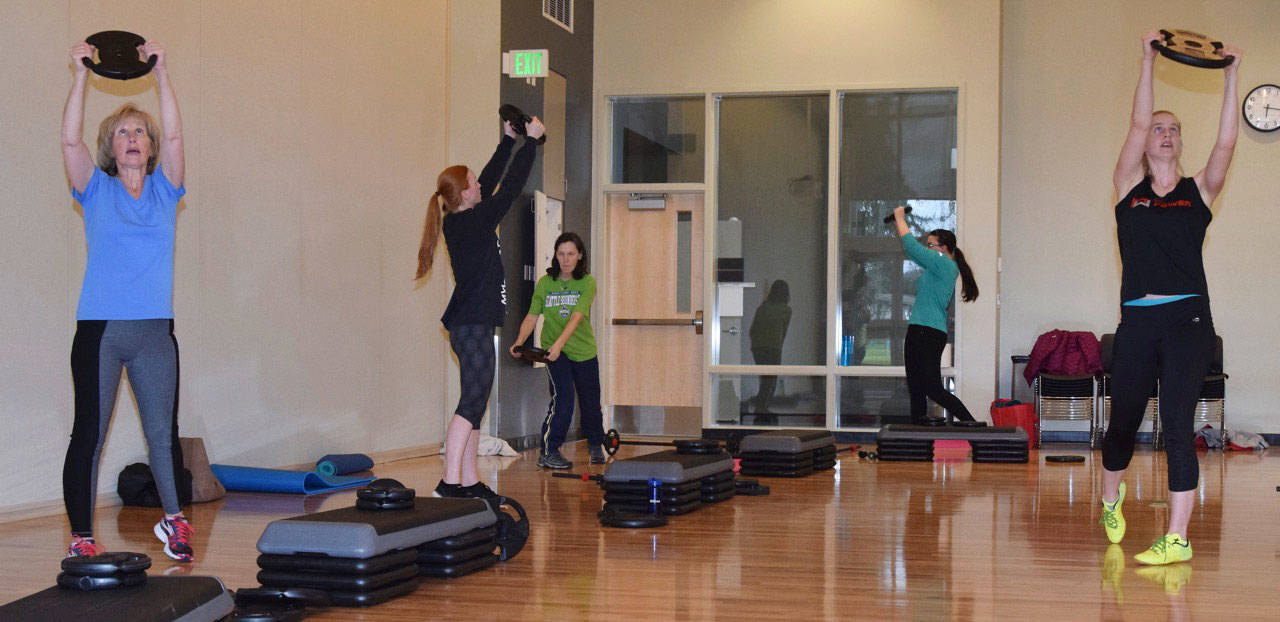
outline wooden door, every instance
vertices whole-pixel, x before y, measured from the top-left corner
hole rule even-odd
[[[634,199],[630,193],[612,193],[607,196],[610,259],[609,282],[611,338],[609,403],[619,406],[654,406],[680,409],[700,414],[702,403],[704,337],[701,333],[703,253],[703,196],[699,193],[667,193]],[[701,425],[700,416],[694,415],[695,420],[666,425],[668,433]]]

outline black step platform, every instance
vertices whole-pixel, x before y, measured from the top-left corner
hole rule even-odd
[[[716,503],[729,499],[735,494],[732,456],[723,451],[708,453],[681,453],[677,450],[667,450],[612,462],[603,475],[601,485],[605,492],[605,511],[669,515],[683,514],[697,509],[705,504]]]
[[[777,430],[755,434],[743,438],[739,446],[740,473],[745,476],[782,477],[799,477],[834,467],[836,450],[834,436],[827,430],[808,429],[804,430]]]
[[[972,461],[977,462],[1002,462],[1025,463],[1029,461],[1029,446],[1027,434],[1022,428],[994,426],[978,427],[922,426],[899,424],[891,424],[882,427],[877,434],[877,453],[880,461],[932,461],[934,457],[933,444],[934,440],[963,440],[968,442],[972,450]]]
[[[55,586],[7,604],[0,606],[0,620],[19,622],[78,622],[116,620],[127,620],[131,622],[214,622],[230,614],[236,608],[233,598],[218,578],[203,576],[148,576],[142,585],[108,590],[84,591]]]
[[[492,526],[498,521],[495,511],[481,499],[436,498],[416,498],[412,508],[403,510],[370,511],[349,507],[273,521],[265,529],[257,544],[260,553],[282,555],[315,554],[358,559],[374,557],[394,550],[413,548],[425,543],[466,533],[474,529]]]
[[[491,566],[499,557],[492,553],[498,549],[498,512],[483,499],[415,498],[410,509],[365,510],[349,507],[270,522],[258,542],[259,582],[265,587],[317,589],[326,593],[334,606],[368,607],[414,591],[421,576],[453,578]]]

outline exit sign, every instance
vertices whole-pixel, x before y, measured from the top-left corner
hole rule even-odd
[[[514,78],[544,78],[548,76],[549,55],[547,49],[538,49],[534,50],[513,50],[502,54],[502,73]]]

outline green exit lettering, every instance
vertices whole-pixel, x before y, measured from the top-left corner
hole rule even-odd
[[[516,54],[515,61],[514,76],[520,76],[539,75],[542,71],[541,63],[542,59],[540,54],[536,53],[521,53]]]

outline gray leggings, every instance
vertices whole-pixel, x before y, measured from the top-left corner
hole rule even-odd
[[[173,515],[181,511],[175,483],[175,464],[181,466],[177,432],[178,352],[171,319],[144,320],[79,320],[70,355],[75,395],[75,416],[63,473],[64,498],[72,533],[83,536],[92,536],[92,515],[96,496],[98,463],[116,399],[122,369],[126,369],[137,404],[149,455],[149,462],[165,512]]]

